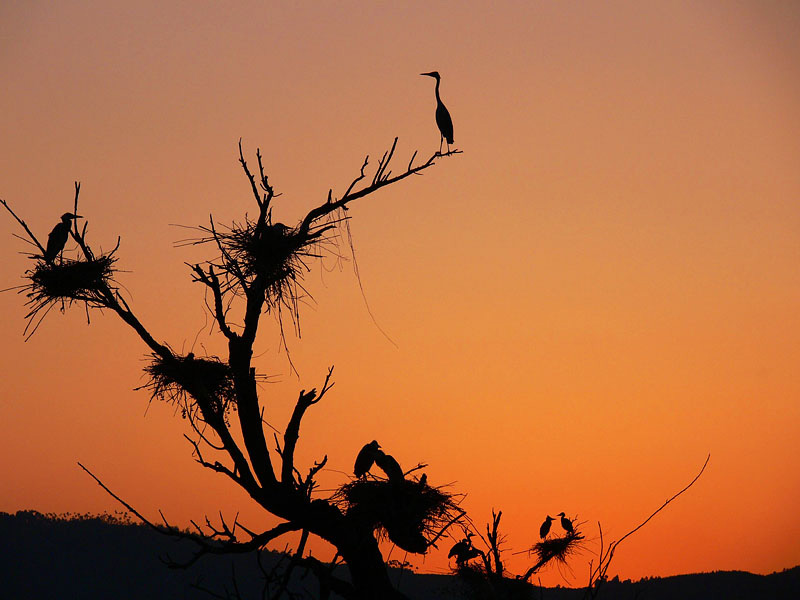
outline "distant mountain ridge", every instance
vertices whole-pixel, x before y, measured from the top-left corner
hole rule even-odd
[[[193,543],[171,539],[123,517],[79,515],[45,515],[32,511],[20,511],[15,514],[0,513],[0,600],[117,600],[206,599],[214,597],[233,597],[232,573],[236,575],[238,590],[244,600],[262,598],[263,576],[253,556],[206,556],[187,569],[169,569],[159,557],[169,556],[179,560],[191,556]],[[672,600],[758,600],[762,599],[793,600],[800,598],[800,570],[800,566],[766,576],[742,572],[716,572],[647,579],[635,582],[610,580],[602,589],[600,599]],[[477,597],[474,591],[453,576],[420,574],[393,569],[392,578],[409,598],[420,600],[444,600]],[[584,591],[565,588],[530,588],[521,591],[520,600],[580,600]],[[318,588],[313,577],[299,577],[292,578],[291,589],[315,596]],[[279,555],[274,554],[270,560],[277,562]]]

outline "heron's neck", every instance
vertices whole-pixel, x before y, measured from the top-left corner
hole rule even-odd
[[[437,100],[438,103],[441,103],[441,101],[439,93],[440,80],[437,76],[436,81],[435,92],[435,96]]]

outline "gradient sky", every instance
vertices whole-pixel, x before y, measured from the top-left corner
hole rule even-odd
[[[0,193],[42,238],[72,204],[72,181],[82,181],[81,208],[96,248],[110,249],[121,235],[120,278],[139,317],[158,338],[180,350],[221,354],[225,348],[209,330],[200,287],[191,283],[186,262],[210,256],[202,250],[172,247],[186,232],[171,225],[229,221],[255,209],[235,154],[239,136],[251,157],[259,145],[278,198],[275,217],[291,223],[333,191],[341,194],[369,153],[373,163],[398,135],[398,168],[418,149],[424,156],[438,148],[432,80],[417,74],[435,69],[442,73],[442,96],[452,114],[459,156],[353,206],[349,214],[365,296],[388,341],[369,316],[351,265],[328,258],[307,277],[315,300],[302,311],[302,339],[289,342],[301,379],[292,375],[270,316],[264,321],[256,365],[275,379],[262,387],[271,424],[283,428],[299,389],[321,385],[327,365],[336,364],[336,387],[305,419],[298,456],[303,466],[327,453],[324,489],[343,483],[361,444],[375,438],[407,468],[424,460],[430,483],[468,494],[463,504],[478,525],[500,507],[509,551],[529,547],[546,513],[576,514],[596,546],[596,521],[613,540],[632,528],[693,477],[710,451],[710,466],[695,487],[620,548],[612,571],[624,578],[724,569],[770,572],[800,563],[800,235],[800,8],[795,2],[485,2],[363,3],[73,2],[5,2],[0,13]],[[180,525],[221,509],[253,528],[272,523],[225,480],[193,464],[184,425],[170,406],[149,402],[140,386],[145,345],[110,314],[54,311],[30,341],[23,342],[24,297],[0,293],[3,389],[0,393],[0,510],[111,511],[118,506],[75,465],[78,459],[147,516],[162,512]],[[0,217],[0,288],[17,285],[29,262],[15,221]],[[574,562],[575,575],[549,570],[543,582],[582,584],[589,552]],[[418,563],[422,571],[443,571],[447,545]],[[508,554],[508,567],[520,573],[528,559]]]

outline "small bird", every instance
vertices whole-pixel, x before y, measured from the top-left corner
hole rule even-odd
[[[373,441],[363,446],[356,458],[354,466],[354,473],[357,478],[360,478],[366,475],[374,463],[377,453],[380,452],[380,446],[376,440]]]
[[[542,524],[539,531],[541,539],[547,538],[546,537],[549,532],[551,527],[551,522],[555,519],[548,515],[545,520]]]
[[[419,480],[419,484],[422,486],[428,485],[427,484],[427,474],[425,473],[423,473]]]
[[[427,72],[420,75],[434,77],[436,81],[435,93],[437,104],[435,116],[437,125],[441,133],[439,154],[441,154],[443,140],[447,140],[448,154],[450,151],[450,144],[454,144],[453,131],[453,124],[449,112],[442,102],[439,94],[440,76],[437,71]]]
[[[563,529],[570,534],[574,532],[572,521],[566,517],[565,513],[563,511],[557,515],[561,517],[560,522]]]
[[[379,450],[377,450],[374,460],[378,467],[384,471],[390,481],[395,482],[404,480],[404,473],[400,465],[394,457]]]
[[[480,555],[480,551],[472,546],[471,538],[474,534],[467,532],[465,538],[453,545],[448,554],[448,558],[452,558],[455,557],[458,564],[462,564]]]
[[[47,245],[43,257],[46,262],[52,263],[64,248],[68,239],[72,220],[82,216],[72,213],[64,213],[61,217],[61,221],[54,227],[48,236]]]

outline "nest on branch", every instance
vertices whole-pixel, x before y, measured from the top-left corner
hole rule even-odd
[[[113,279],[115,258],[113,252],[82,260],[63,259],[59,262],[53,263],[38,260],[35,267],[27,271],[25,276],[31,282],[19,288],[20,293],[25,293],[28,299],[26,304],[30,309],[26,317],[28,321],[26,333],[41,312],[43,318],[52,307],[60,302],[62,306],[76,302],[84,302],[90,307],[104,307],[108,292],[117,288]],[[29,335],[33,334],[41,321],[40,318]]]
[[[184,242],[194,244],[215,243],[220,251],[220,263],[213,263],[224,275],[223,292],[230,291],[236,294],[242,294],[241,281],[245,279],[250,285],[259,277],[264,285],[267,312],[287,309],[296,323],[298,312],[298,303],[301,298],[310,296],[302,284],[305,273],[310,271],[309,259],[322,257],[324,250],[336,252],[336,244],[333,236],[327,235],[345,217],[329,219],[304,231],[302,227],[292,228],[282,223],[260,222],[247,218],[242,222],[235,222],[228,226],[217,228],[213,225],[197,227],[205,236]]]
[[[387,538],[399,547],[409,552],[422,554],[426,552],[433,538],[445,527],[456,519],[463,512],[458,507],[453,495],[418,481],[409,480],[393,481],[378,479],[359,479],[343,485],[334,496],[333,500],[346,514],[356,516],[375,528],[380,528]]]
[[[537,556],[539,565],[543,565],[551,561],[555,561],[565,566],[570,557],[578,553],[581,548],[584,537],[577,528],[572,532],[567,533],[564,537],[553,537],[534,544],[530,551]]]
[[[200,409],[202,418],[206,421],[213,419],[226,419],[228,412],[236,408],[236,399],[233,375],[229,366],[216,357],[197,358],[191,353],[185,356],[175,356],[167,360],[154,354],[150,363],[144,370],[149,377],[149,381],[139,389],[149,389],[152,398],[175,404],[180,407],[184,418],[193,418],[197,415],[196,408]]]

